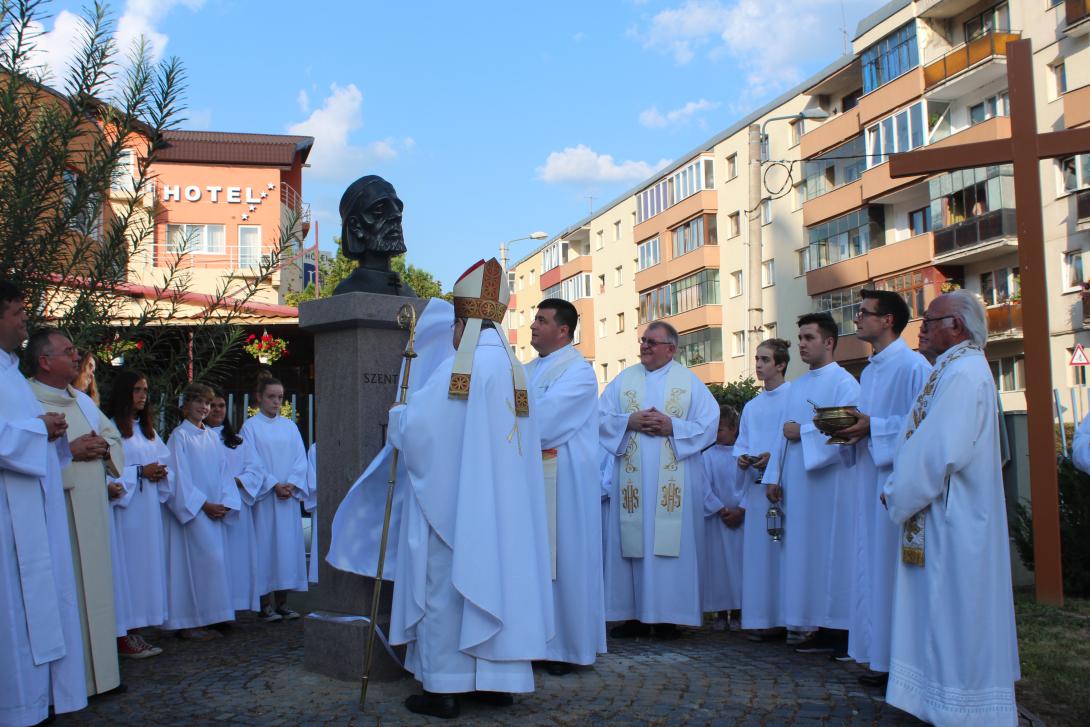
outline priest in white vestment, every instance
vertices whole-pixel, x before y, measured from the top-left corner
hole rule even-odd
[[[570,302],[554,298],[539,302],[531,330],[531,344],[540,356],[525,366],[536,407],[532,415],[540,431],[549,529],[556,635],[549,643],[546,670],[553,675],[567,674],[574,665],[591,665],[606,646],[601,539],[601,497],[598,431],[598,388],[593,369],[572,344],[579,314]]]
[[[738,630],[739,623],[732,612],[741,608],[744,533],[742,527],[747,514],[742,504],[745,482],[743,473],[739,468],[733,450],[739,432],[739,414],[731,405],[721,405],[716,442],[702,453],[707,485],[705,512],[704,554],[702,570],[703,611],[719,614],[712,627],[717,630],[728,628]]]
[[[422,684],[425,693],[408,697],[405,704],[410,711],[448,718],[459,715],[461,695],[499,705],[512,704],[511,692],[531,692],[534,688],[531,660],[545,659],[547,643],[554,635],[549,549],[540,437],[531,413],[534,406],[523,369],[499,331],[509,296],[505,273],[496,260],[477,262],[454,284],[454,357],[442,363],[418,390],[409,392],[408,404],[391,409],[387,436],[406,461],[411,491],[405,493],[399,530],[390,642],[407,645],[406,666]]]
[[[937,726],[994,727],[1019,724],[1014,685],[1020,677],[1013,602],[1008,527],[1001,467],[995,383],[983,350],[987,337],[986,313],[977,297],[964,290],[936,297],[925,313],[919,339],[921,352],[934,356],[934,367],[907,420],[891,476],[883,488],[884,501],[900,534],[900,553],[895,569],[890,671],[886,699],[891,704]]]
[[[79,372],[80,353],[68,338],[57,329],[45,329],[35,333],[27,343],[27,364],[32,376],[29,384],[45,410],[65,414],[72,460],[62,471],[83,636],[87,696],[111,692],[121,685],[116,640],[117,635],[110,535],[110,511],[107,492],[107,476],[118,478],[124,466],[123,448],[120,433],[87,395],[71,386]]]
[[[893,572],[897,556],[898,534],[880,500],[881,488],[892,472],[893,460],[900,443],[903,423],[932,368],[923,356],[909,348],[901,335],[911,316],[908,306],[901,294],[890,291],[864,289],[855,321],[857,328],[856,337],[872,345],[873,353],[861,376],[857,423],[842,431],[842,436],[855,440],[856,510],[854,573],[851,602],[848,653],[857,662],[869,665],[873,673],[861,675],[858,680],[866,686],[885,687],[888,673],[893,591]]]
[[[1090,474],[1090,415],[1088,415],[1079,425],[1076,429],[1072,442],[1071,455],[1072,460],[1076,468],[1085,473]]]
[[[115,603],[118,614],[118,654],[130,658],[146,658],[161,653],[162,649],[147,642],[132,630],[164,624],[167,617],[167,577],[162,505],[170,496],[173,482],[169,450],[153,427],[154,413],[150,403],[147,377],[138,372],[126,370],[115,376],[104,410],[121,434],[126,467],[118,481],[123,489],[122,495],[110,501],[114,528],[121,546],[114,563],[115,581],[124,582],[124,588],[115,588],[117,599],[125,598],[124,603]]]
[[[743,524],[744,548],[741,627],[752,632],[748,638],[755,641],[769,640],[783,633],[779,630],[785,626],[782,590],[782,567],[784,543],[772,540],[768,532],[766,516],[769,506],[763,476],[773,452],[783,448],[785,441],[782,434],[783,412],[791,385],[783,379],[790,361],[788,340],[775,338],[766,340],[758,345],[755,357],[755,373],[764,388],[755,398],[746,403],[740,418],[739,434],[734,446],[734,452],[743,475],[744,491],[742,502],[747,514]]]
[[[715,441],[719,415],[719,406],[704,384],[682,364],[673,360],[679,343],[675,328],[660,320],[649,325],[640,340],[640,363],[621,371],[605,389],[599,401],[601,446],[617,457],[613,476],[605,567],[607,620],[627,622],[610,630],[616,638],[644,635],[653,627],[656,637],[672,640],[680,635],[676,625],[700,626],[702,622],[700,567],[702,557],[706,483],[700,453]]]
[[[849,406],[858,404],[859,383],[833,359],[838,337],[837,325],[828,313],[811,313],[798,318],[799,355],[810,369],[792,383],[784,409],[782,431],[786,442],[774,450],[762,481],[769,485],[769,497],[785,499],[784,568],[784,618],[789,630],[809,631],[818,626],[839,633],[818,632],[797,647],[801,653],[846,652],[849,619],[850,577],[854,540],[854,487],[851,468],[846,465],[840,449],[813,425],[814,407]]]
[[[70,458],[65,417],[44,411],[18,367],[17,351],[26,337],[26,313],[20,289],[0,279],[0,685],[0,727],[24,727],[46,720],[51,706],[58,713],[72,712],[87,706],[83,646],[60,467]]]

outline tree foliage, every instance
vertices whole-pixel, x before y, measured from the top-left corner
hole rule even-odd
[[[286,295],[287,302],[291,305],[297,305],[304,301],[331,296],[339,283],[351,275],[357,266],[356,262],[344,255],[340,245],[340,237],[333,238],[338,246],[337,253],[332,259],[320,258],[318,264],[320,290],[318,295],[312,282],[304,290]],[[451,300],[453,295],[449,292],[444,293],[442,283],[427,271],[407,263],[404,254],[391,258],[391,269],[399,274],[403,282],[409,285],[419,298],[426,299],[435,297]]]
[[[708,386],[710,392],[719,404],[724,404],[732,406],[740,413],[747,402],[757,396],[761,390],[756,381],[752,377],[748,378],[740,378],[736,381],[724,385],[712,384]]]

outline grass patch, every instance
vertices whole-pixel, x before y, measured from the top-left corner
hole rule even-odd
[[[1020,703],[1043,719],[1049,727],[1082,727],[1090,723],[1090,599],[1066,598],[1063,609],[1037,603],[1031,591],[1018,591],[1015,595],[1015,603],[1022,677],[1017,686],[1017,697]]]

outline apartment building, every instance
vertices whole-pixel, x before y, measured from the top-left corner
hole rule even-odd
[[[795,316],[814,309],[831,312],[844,334],[836,356],[850,370],[861,371],[870,349],[852,336],[859,288],[872,286],[902,293],[914,315],[904,338],[915,346],[922,313],[933,297],[956,285],[979,293],[987,304],[989,335],[988,356],[1006,409],[1025,409],[1020,281],[1012,173],[1009,164],[899,180],[889,176],[889,155],[927,146],[941,147],[1010,136],[1005,44],[1024,37],[1033,42],[1038,122],[1041,130],[1090,125],[1090,0],[894,0],[859,22],[851,52],[774,101],[742,119],[550,241],[515,266],[525,331],[512,325],[511,337],[524,361],[533,307],[546,290],[574,301],[583,316],[580,349],[593,363],[603,383],[636,357],[636,338],[653,319],[670,321],[682,336],[677,358],[708,383],[729,381],[752,373],[748,343],[748,285],[761,285],[762,324],[759,336],[795,337]],[[1085,384],[1085,369],[1066,366],[1075,343],[1090,345],[1090,302],[1085,305],[1083,257],[1090,244],[1090,154],[1042,163],[1042,196],[1046,233],[1054,382],[1061,387]],[[748,127],[758,123],[765,133],[761,200],[749,199]],[[749,273],[750,214],[761,218],[762,263],[759,275]]]

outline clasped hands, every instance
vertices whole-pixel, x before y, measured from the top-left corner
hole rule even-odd
[[[158,482],[164,479],[167,475],[167,469],[165,465],[154,462],[142,466],[141,472],[141,476],[152,482]]]
[[[48,440],[51,442],[64,435],[67,429],[67,422],[64,414],[52,412],[47,412],[38,416],[45,424],[47,430]]]
[[[740,507],[734,508],[722,507],[717,514],[725,525],[732,529],[739,527],[743,523],[745,515],[745,509]]]
[[[72,440],[69,444],[73,460],[81,462],[106,459],[109,455],[109,443],[93,430]]]
[[[202,511],[211,519],[222,519],[228,513],[229,509],[224,504],[205,502],[202,506]]]
[[[285,500],[291,498],[295,489],[295,486],[289,483],[278,483],[273,487],[276,497],[279,499]]]
[[[667,437],[673,434],[671,417],[653,408],[637,411],[630,414],[628,422],[628,430],[650,435]]]

